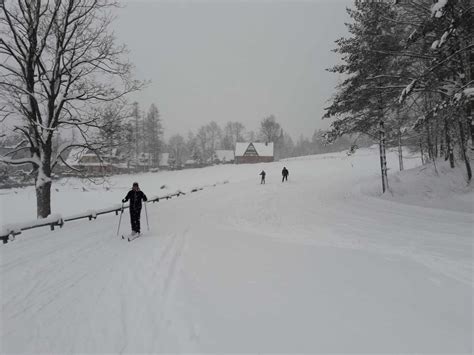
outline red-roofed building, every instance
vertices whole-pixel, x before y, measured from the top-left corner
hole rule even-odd
[[[273,143],[237,142],[235,149],[235,163],[238,164],[252,163],[273,162],[274,160],[274,147]]]

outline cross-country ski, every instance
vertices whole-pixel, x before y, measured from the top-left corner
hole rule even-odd
[[[122,235],[122,239],[126,239],[129,243],[130,242],[142,236],[142,234],[138,233],[134,233],[136,234]]]

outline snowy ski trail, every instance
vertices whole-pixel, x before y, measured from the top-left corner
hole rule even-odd
[[[362,192],[364,184],[378,181],[374,155],[368,155],[349,160],[343,156],[295,159],[284,163],[290,169],[290,181],[282,184],[276,177],[283,163],[266,164],[267,185],[260,185],[257,178],[242,178],[177,199],[148,206],[151,231],[128,244],[115,235],[118,217],[109,215],[90,222],[68,223],[63,229],[52,232],[42,229],[26,233],[0,249],[1,308],[1,352],[96,353],[190,352],[472,352],[472,290],[473,213],[469,213],[410,205],[369,196]],[[123,219],[122,232],[129,228],[127,214]],[[243,171],[259,171],[259,167],[243,166]]]

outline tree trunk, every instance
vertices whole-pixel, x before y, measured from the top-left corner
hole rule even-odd
[[[438,147],[439,147],[438,143],[439,139],[439,119],[436,115],[435,120],[433,133],[434,139],[434,151],[433,153],[434,159],[437,159],[439,150]]]
[[[460,134],[461,155],[465,163],[468,180],[470,182],[472,178],[472,172],[470,164],[470,160],[468,155],[466,151],[465,136],[464,130],[462,122],[458,117],[459,132]]]
[[[424,156],[423,145],[422,139],[420,139],[420,143],[419,144],[420,148],[421,160],[423,166],[425,164],[424,160]]]
[[[439,157],[442,158],[446,157],[447,153],[445,148],[445,144],[444,139],[441,133],[440,140]]]
[[[387,167],[386,159],[385,138],[385,134],[384,123],[381,119],[379,124],[380,128],[380,139],[379,143],[380,153],[381,173],[382,183],[382,192],[385,193],[386,189],[388,189]]]
[[[402,139],[401,132],[399,129],[398,134],[398,147],[399,163],[399,167],[400,171],[402,171],[404,170],[403,161],[402,144]]]
[[[44,218],[48,217],[51,213],[51,180],[48,181],[36,187],[37,212],[37,218]]]
[[[445,158],[445,161],[449,159],[450,163],[450,167],[453,168],[455,167],[454,160],[454,155],[453,146],[451,140],[447,119],[446,116],[444,120],[445,130],[446,152],[447,154]]]
[[[38,168],[35,181],[36,192],[37,208],[37,218],[44,218],[48,217],[51,213],[51,187],[52,183],[51,178],[51,150],[50,146],[51,141],[49,140],[41,153],[41,164]]]
[[[473,80],[474,60],[474,50],[469,50],[471,51],[466,51],[461,54],[461,58],[462,66],[465,74],[462,80],[463,85],[465,85]],[[474,106],[474,97],[468,97],[466,103],[465,107],[466,113],[466,121],[469,132],[468,135],[470,138],[470,145],[469,150],[472,151],[474,150],[474,116],[473,112]],[[465,43],[461,43],[462,47],[459,48],[467,47],[471,42],[472,44],[472,39],[467,39]]]
[[[433,151],[433,147],[431,137],[431,131],[429,126],[429,122],[426,121],[425,124],[426,131],[427,137],[427,144],[428,156],[430,160],[434,160]]]
[[[473,105],[474,99],[470,98],[468,104],[467,102],[466,110],[467,116],[467,120],[470,130],[471,145],[470,149],[473,150],[474,150],[474,118],[473,109],[474,103]]]

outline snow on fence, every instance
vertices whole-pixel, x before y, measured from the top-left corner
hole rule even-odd
[[[50,226],[51,231],[53,231],[57,225],[61,229],[65,222],[67,222],[82,219],[90,219],[88,220],[96,219],[99,215],[111,213],[115,213],[117,215],[124,209],[130,208],[128,203],[123,205],[119,204],[110,207],[97,210],[90,210],[63,218],[61,215],[57,214],[51,215],[46,218],[28,222],[6,225],[0,228],[0,239],[5,244],[9,241],[13,241],[17,235],[21,234],[22,231],[41,227]],[[178,197],[185,194],[184,192],[178,191],[174,193],[162,196],[153,196],[146,202],[150,203],[154,203],[164,199],[168,200],[175,196]],[[204,188],[192,189],[191,192],[194,192],[198,190],[202,190]]]
[[[65,222],[88,218],[89,220],[96,219],[98,215],[113,213],[117,215],[124,209],[129,208],[129,204],[118,204],[111,207],[97,210],[89,210],[85,212],[69,216],[65,218],[58,214],[51,215],[47,218],[23,223],[0,226],[0,239],[5,245],[9,241],[13,241],[17,235],[21,234],[25,230],[42,227],[49,226],[52,232],[56,226],[62,228]],[[154,196],[148,199],[147,203],[154,203],[164,199],[168,200],[175,196],[178,197],[187,194],[181,191],[177,191],[174,193],[162,196]],[[214,187],[221,184],[226,184],[230,181],[227,180],[209,185],[205,185],[200,187],[196,187],[190,190],[191,193],[203,190],[208,187]]]

